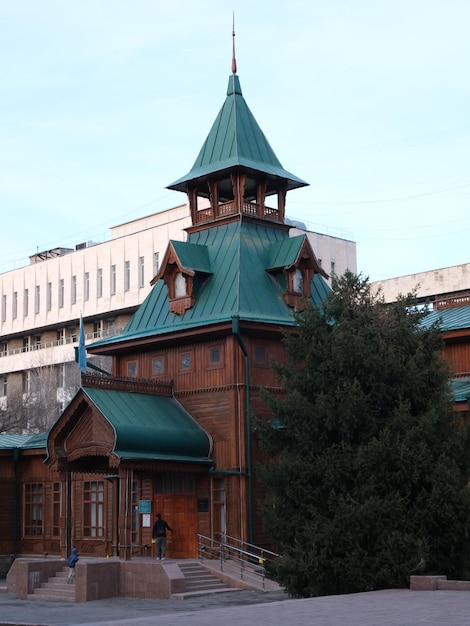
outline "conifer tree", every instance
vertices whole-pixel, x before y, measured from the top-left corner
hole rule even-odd
[[[452,410],[449,386],[449,370],[442,357],[443,341],[438,327],[425,325],[425,312],[414,305],[411,294],[387,305],[379,294],[372,294],[368,280],[349,273],[334,281],[332,290],[321,307],[307,306],[297,317],[296,332],[285,336],[288,365],[273,364],[286,394],[265,394],[265,399],[275,418],[268,423],[257,421],[257,432],[267,460],[257,470],[267,493],[261,512],[266,534],[281,555],[274,574],[292,596],[303,597],[407,586],[411,574],[434,573],[461,578],[469,575],[469,430]]]

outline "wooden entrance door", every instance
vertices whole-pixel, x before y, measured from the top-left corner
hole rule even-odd
[[[196,500],[194,495],[168,494],[154,495],[154,518],[157,513],[161,514],[163,518],[173,530],[173,532],[167,532],[167,557],[174,558],[192,558],[197,557],[197,521]]]

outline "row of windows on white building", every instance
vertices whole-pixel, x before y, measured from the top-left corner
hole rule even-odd
[[[109,283],[110,295],[116,295],[118,288],[118,276],[117,265],[113,264],[110,268]],[[138,261],[137,288],[143,288],[146,284],[145,267],[145,257],[141,256]],[[132,286],[131,279],[131,261],[125,261],[123,275],[123,288],[125,292],[130,291]],[[64,278],[60,278],[57,287],[57,296],[58,308],[63,308],[66,300],[66,287]],[[104,274],[103,268],[98,268],[96,274],[96,299],[104,296]],[[46,311],[51,311],[53,302],[54,288],[53,282],[47,282],[45,289],[45,303]],[[72,274],[70,284],[70,305],[77,304],[78,288],[78,276]],[[89,301],[91,292],[91,279],[90,272],[85,272],[83,278],[83,301]],[[40,285],[36,285],[34,291],[34,314],[39,314],[41,310],[43,294]],[[17,318],[21,307],[18,291],[14,291],[12,295],[11,311],[13,320]],[[30,288],[23,289],[22,307],[23,317],[29,316],[30,310]],[[7,321],[8,305],[8,299],[7,294],[2,294],[1,322]],[[159,270],[159,252],[153,254],[153,278]]]

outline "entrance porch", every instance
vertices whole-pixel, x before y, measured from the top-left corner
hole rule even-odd
[[[76,575],[75,582],[69,586],[64,582],[67,566],[65,559],[49,558],[16,558],[7,576],[7,591],[22,599],[55,600],[77,602],[85,602],[121,596],[126,597],[152,599],[186,598],[190,596],[233,591],[240,589],[261,589],[255,583],[241,580],[227,571],[221,571],[217,560],[211,561],[208,566],[202,564],[196,559],[169,559],[164,562],[157,561],[150,557],[139,557],[126,562],[115,557],[107,558],[81,558],[75,567]],[[34,592],[48,586],[63,589],[55,598],[52,591],[45,594]],[[278,586],[270,581],[269,590]]]

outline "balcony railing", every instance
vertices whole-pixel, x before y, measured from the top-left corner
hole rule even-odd
[[[214,207],[205,208],[197,211],[194,217],[195,223],[199,224],[224,218],[229,216],[239,214],[238,205],[232,200],[218,205]],[[241,212],[246,215],[266,219],[277,222],[281,222],[279,210],[274,208],[260,205],[256,203],[243,202]]]
[[[78,335],[71,335],[53,341],[34,343],[16,348],[9,348],[6,350],[0,352],[0,358],[10,356],[26,353],[59,346],[78,343]],[[85,342],[114,336],[122,332],[123,327],[114,327],[108,329],[86,334],[85,338]]]

